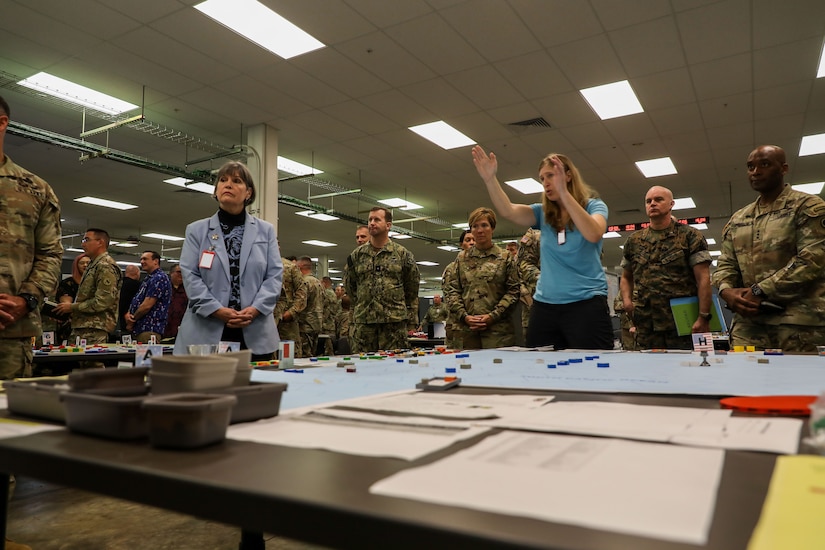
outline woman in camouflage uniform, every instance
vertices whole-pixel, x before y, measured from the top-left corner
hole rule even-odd
[[[463,349],[463,344],[460,330],[455,330],[458,324],[458,320],[451,310],[449,298],[446,293],[446,289],[456,274],[454,270],[455,264],[455,260],[446,266],[442,276],[442,291],[444,295],[444,300],[448,308],[448,317],[446,325],[446,344],[448,348],[455,349]],[[469,230],[463,230],[459,240],[459,245],[463,250],[467,250],[473,246],[475,242],[473,235]]]
[[[520,295],[520,281],[516,264],[508,252],[493,244],[492,239],[496,223],[495,213],[490,209],[482,207],[471,212],[469,224],[476,243],[473,247],[459,253],[454,263],[454,275],[445,289],[450,309],[459,321],[456,330],[460,331],[465,349],[478,349],[511,346],[515,344],[514,328],[512,322],[512,313]]]

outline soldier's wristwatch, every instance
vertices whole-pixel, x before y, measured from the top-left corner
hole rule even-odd
[[[24,293],[17,295],[26,301],[27,308],[30,312],[38,309],[39,303],[38,299],[34,296],[30,294]]]
[[[751,287],[751,291],[754,296],[764,296],[764,292],[763,291],[757,284],[753,284]]]
[[[711,320],[713,316],[711,312],[704,313],[700,312],[699,312],[698,316],[703,319],[707,321],[709,321]]]

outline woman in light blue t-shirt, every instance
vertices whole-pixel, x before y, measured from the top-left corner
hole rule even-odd
[[[541,204],[513,204],[496,178],[498,163],[494,153],[487,154],[479,145],[472,148],[473,161],[487,189],[495,208],[502,216],[515,223],[541,230],[540,258],[541,270],[527,331],[527,347],[552,345],[556,349],[613,349],[613,333],[607,301],[607,282],[601,263],[602,238],[607,226],[608,209],[596,192],[585,183],[576,167],[564,154],[549,154],[539,164],[539,178],[544,188]]]

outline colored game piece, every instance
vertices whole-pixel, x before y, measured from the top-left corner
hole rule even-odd
[[[609,367],[609,363],[597,363],[597,367],[600,368],[607,368]]]
[[[446,367],[445,370],[446,373],[456,373],[456,368],[454,367]]]
[[[461,370],[462,369],[469,369],[471,368],[471,364],[464,363],[460,365]]]
[[[569,363],[582,363],[583,361],[583,359],[579,358],[570,358],[569,361]]]
[[[557,368],[555,363],[548,363],[547,366],[547,368],[553,368],[553,369]]]
[[[494,364],[500,364],[504,361],[500,358],[494,358],[493,361]]]
[[[770,360],[766,358],[758,358],[757,361],[757,363],[762,364],[769,364]]]

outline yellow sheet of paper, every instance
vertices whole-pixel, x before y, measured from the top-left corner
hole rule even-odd
[[[748,545],[748,550],[770,550],[783,549],[806,550],[822,550],[825,539],[825,457],[802,455],[784,456],[778,458],[759,521]]]

